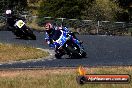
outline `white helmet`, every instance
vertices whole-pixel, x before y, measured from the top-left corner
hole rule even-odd
[[[6,14],[11,14],[13,12],[10,10],[6,10]]]

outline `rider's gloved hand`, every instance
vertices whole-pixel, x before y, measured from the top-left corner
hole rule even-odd
[[[45,39],[45,40],[47,43],[48,44],[53,44],[53,40],[49,39]]]
[[[50,49],[51,48],[55,48],[55,45],[53,44],[49,44]]]

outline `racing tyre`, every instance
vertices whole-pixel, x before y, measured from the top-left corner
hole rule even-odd
[[[32,39],[32,40],[36,40],[36,37],[31,30],[27,28],[26,30],[27,32],[26,31],[27,37],[28,37]]]
[[[69,52],[70,52],[69,55],[70,58],[73,59],[81,59],[82,55],[81,57],[82,54],[80,54],[79,55],[80,51],[79,47],[75,44],[71,44],[71,46],[67,47]]]
[[[82,54],[82,58],[83,56],[84,58],[87,56],[86,52],[83,52]]]
[[[55,57],[58,59],[61,59],[62,55],[58,53],[56,55],[55,53]]]

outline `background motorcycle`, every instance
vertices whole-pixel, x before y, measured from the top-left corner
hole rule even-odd
[[[55,57],[59,59],[60,58],[64,55],[66,54],[69,55],[70,58],[81,58],[86,57],[86,52],[85,52],[83,47],[81,43],[79,42],[78,41],[78,40],[73,37],[71,33],[71,31],[70,33],[66,27],[64,29],[67,31],[62,31],[61,29],[62,34],[61,32],[60,38],[55,41],[54,40],[54,44],[56,47],[57,48],[55,52],[56,52]]]
[[[36,36],[32,33],[34,32],[29,29],[31,28],[28,28],[23,20],[16,19],[15,22],[14,27],[13,25],[13,29],[12,27],[11,30],[14,34],[15,35],[18,37],[25,39],[31,39],[36,40]]]

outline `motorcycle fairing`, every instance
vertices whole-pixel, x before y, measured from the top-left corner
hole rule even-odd
[[[18,20],[18,22],[17,20],[14,26],[17,26],[18,28],[22,28],[25,24],[22,20]]]
[[[60,37],[59,36],[59,40],[58,38],[54,43],[55,45],[60,47],[64,45],[67,40],[66,36],[67,34],[67,33],[61,30],[61,34],[62,33]]]

